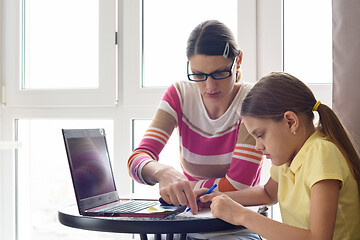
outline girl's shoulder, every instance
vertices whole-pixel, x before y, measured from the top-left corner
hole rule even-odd
[[[336,144],[327,139],[324,135],[319,132],[316,132],[312,138],[312,140],[309,145],[309,150],[313,149],[315,151],[320,153],[324,153],[328,154],[330,151],[332,154],[336,152],[341,154],[339,149],[336,145]]]
[[[321,134],[316,134],[313,138],[308,147],[306,152],[306,156],[304,159],[304,167],[308,173],[309,181],[310,186],[319,180],[323,179],[332,178],[337,179],[342,181],[348,177],[351,173],[346,159],[338,147],[332,142],[328,140]]]
[[[330,156],[332,160],[334,158],[339,158],[343,159],[344,157],[339,149],[336,145],[336,144],[328,140],[323,134],[318,131],[311,136],[309,138],[305,143],[300,151],[303,153],[301,154],[306,154],[308,159],[314,157],[319,159],[323,159],[326,161]]]

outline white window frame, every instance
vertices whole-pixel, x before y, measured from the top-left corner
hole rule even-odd
[[[29,90],[28,97],[28,104],[14,102],[17,97],[21,97],[21,93],[15,88],[7,88],[6,105],[1,110],[1,126],[2,140],[14,140],[14,119],[21,118],[66,118],[96,118],[100,116],[114,119],[114,145],[120,147],[114,149],[114,171],[119,191],[123,193],[130,193],[130,179],[125,167],[127,158],[131,150],[131,120],[138,118],[152,118],[156,108],[166,88],[150,89],[140,89],[141,65],[141,0],[119,0],[118,5],[119,16],[118,20],[119,32],[118,45],[119,91],[120,95],[119,104],[114,107],[107,108],[86,106],[74,108],[81,95],[75,94],[67,98],[72,98],[71,104],[57,103],[52,106],[44,106],[40,104],[38,94],[48,94]],[[7,152],[2,154],[1,167],[1,194],[0,201],[2,213],[0,219],[0,237],[3,239],[16,240],[16,230],[15,207],[16,196],[14,152]],[[4,53],[2,61],[2,80],[19,79],[18,73],[19,67],[19,30],[16,26],[19,22],[19,16],[17,12],[19,5],[17,1],[9,0],[2,0],[2,11],[4,18],[9,25],[5,25],[2,34],[2,52]],[[249,78],[255,79],[257,67],[252,65],[256,60],[256,30],[247,28],[251,34],[247,37],[239,34],[243,48],[248,48],[246,57],[253,60],[243,65],[243,74]],[[239,10],[242,14],[238,19],[239,23],[248,21],[252,26],[256,26],[256,4],[252,1],[240,0],[239,5]],[[96,99],[93,105],[98,105]],[[242,9],[250,9],[245,11]],[[249,20],[246,16],[250,16]]]
[[[3,49],[4,60],[3,65],[3,102],[6,106],[19,107],[27,106],[31,107],[36,106],[114,106],[117,101],[116,60],[116,46],[115,42],[116,26],[116,0],[103,0],[99,1],[99,19],[100,23],[99,34],[99,89],[81,89],[73,90],[69,89],[63,90],[43,90],[21,89],[21,40],[21,10],[21,0],[3,0],[3,17],[5,25],[3,31],[3,44],[7,47]],[[86,41],[86,35],[83,40]]]
[[[131,150],[132,119],[151,119],[166,88],[141,88],[141,43],[142,39],[141,32],[142,17],[141,0],[105,0],[109,7],[118,7],[118,48],[113,55],[108,55],[113,59],[117,60],[117,66],[111,66],[110,75],[105,79],[114,79],[112,67],[118,67],[118,74],[116,83],[110,83],[97,91],[84,90],[64,91],[19,91],[20,87],[13,82],[20,82],[19,73],[20,65],[19,35],[20,31],[19,26],[20,17],[18,13],[20,0],[0,0],[1,21],[0,30],[1,56],[0,74],[3,86],[6,86],[6,96],[0,92],[4,104],[0,110],[0,141],[14,141],[14,119],[23,118],[105,118],[114,120],[114,163],[113,167],[118,189],[122,194],[130,194],[131,190],[130,186],[131,180],[128,175],[126,167],[126,162]],[[244,61],[242,67],[242,76],[245,81],[254,82],[263,75],[271,71],[282,71],[283,67],[282,58],[283,54],[282,41],[282,0],[238,0],[238,27],[242,30],[238,32],[238,44],[245,52]],[[15,165],[14,160],[15,150],[0,152],[0,227],[0,239],[16,240],[16,235],[15,203],[16,199]],[[321,85],[317,91],[314,85],[315,95],[318,91],[326,97],[330,90]],[[114,28],[111,22],[109,26],[113,32],[107,41],[114,41]],[[116,96],[115,91],[119,91],[119,101],[115,106]]]

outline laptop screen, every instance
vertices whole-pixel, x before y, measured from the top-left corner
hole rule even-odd
[[[63,129],[63,133],[73,184],[78,205],[80,212],[89,209],[116,201],[119,199],[116,189],[107,147],[105,133],[104,129]]]
[[[71,159],[72,159],[73,174],[75,186],[77,188],[80,200],[95,196],[114,191],[116,191],[112,176],[112,171],[109,164],[109,158],[103,137],[84,137],[82,138],[74,138],[68,139],[68,145]]]

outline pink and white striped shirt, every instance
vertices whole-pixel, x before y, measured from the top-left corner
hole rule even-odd
[[[225,113],[218,119],[210,119],[203,104],[200,93],[196,84],[192,82],[182,81],[170,86],[165,93],[158,107],[156,114],[138,147],[133,152],[128,161],[128,168],[130,176],[138,182],[146,184],[141,174],[142,167],[151,160],[159,161],[158,157],[174,129],[178,129],[180,140],[180,162],[184,175],[191,181],[198,181],[194,189],[203,187],[210,188],[214,183],[218,184],[218,190],[223,192],[237,190],[258,184],[260,177],[263,156],[261,152],[254,149],[255,140],[250,136],[241,120],[240,115],[242,101],[251,88],[251,84],[243,83],[233,101]]]

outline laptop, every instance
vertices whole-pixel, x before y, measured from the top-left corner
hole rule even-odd
[[[106,139],[105,130],[101,128],[97,129],[62,129],[63,136],[69,165],[78,208],[80,215],[89,216],[122,217],[150,217],[161,218],[184,211],[187,206],[173,206],[165,205],[156,200],[124,199],[120,199],[116,187],[108,151]]]

